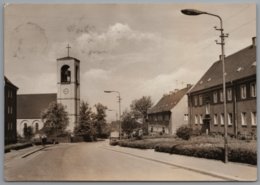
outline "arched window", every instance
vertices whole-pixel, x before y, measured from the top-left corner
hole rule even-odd
[[[27,123],[24,123],[23,126],[23,135],[26,136],[28,131]]]
[[[61,83],[69,83],[71,80],[71,71],[68,69],[71,68],[67,65],[63,65],[65,66],[62,66],[61,71]]]
[[[38,132],[39,130],[39,124],[37,123],[35,123],[35,132]]]

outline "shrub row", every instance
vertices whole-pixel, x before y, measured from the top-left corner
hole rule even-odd
[[[31,143],[18,143],[16,144],[5,146],[5,153],[10,152],[12,150],[18,150],[33,146],[33,144]]]
[[[159,144],[155,146],[155,151],[159,152],[163,152],[173,154],[177,154],[191,156],[202,158],[221,160],[223,160],[224,156],[224,150],[223,146],[212,144],[204,144],[200,145],[196,144],[188,144],[184,145],[176,144],[169,144],[165,143],[167,144]],[[229,148],[229,153],[228,155],[229,161],[235,162],[246,163],[256,165],[257,163],[257,153],[256,148],[254,149],[250,149],[242,147],[244,146],[237,147],[233,147],[232,144]]]
[[[189,140],[176,139],[172,138],[159,138],[139,140],[126,140],[111,142],[111,145],[119,145],[123,147],[127,147],[143,149],[154,149],[158,152],[163,152],[173,154],[177,154],[197,157],[211,159],[222,160],[224,159],[224,155],[223,136],[216,136],[212,137],[206,136],[199,136],[197,137],[193,137]],[[229,161],[235,162],[246,163],[256,165],[257,163],[257,158],[256,141],[247,142],[230,138],[228,143],[229,149]]]
[[[119,145],[123,147],[137,148],[140,149],[153,149],[154,145],[150,143],[145,141],[145,140],[132,141],[127,140],[125,141],[119,141],[118,144]]]

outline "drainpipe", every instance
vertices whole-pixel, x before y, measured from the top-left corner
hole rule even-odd
[[[237,111],[237,103],[236,88],[236,83],[231,82],[231,83],[234,88],[232,88],[233,90],[233,94],[232,92],[234,100],[233,101],[233,114],[234,116],[233,115],[234,123],[234,130],[235,138],[239,137],[238,136],[238,129],[237,116],[238,118]]]

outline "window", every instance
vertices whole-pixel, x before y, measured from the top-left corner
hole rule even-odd
[[[195,124],[198,124],[198,115],[195,115],[195,121],[194,119]]]
[[[224,113],[221,113],[221,118],[220,116],[221,120],[220,118],[221,125],[224,125]]]
[[[227,90],[227,99],[228,101],[232,101],[232,89],[230,88],[228,89]]]
[[[219,93],[215,92],[213,94],[213,102],[216,103],[218,102],[218,94]]]
[[[232,119],[232,113],[228,113],[228,125],[232,125],[233,121],[232,123],[233,120]]]
[[[39,130],[39,124],[37,122],[35,125],[35,132],[38,132]]]
[[[246,85],[241,85],[240,87],[240,91],[241,99],[246,99]]]
[[[246,112],[242,112],[241,115],[241,125],[247,125],[246,116]]]
[[[198,97],[196,96],[194,96],[194,105],[197,106],[198,104]]]
[[[220,93],[220,102],[223,102],[223,90],[221,90]]]
[[[214,114],[214,125],[218,125],[218,118],[217,114]]]
[[[256,112],[251,112],[251,124],[255,126],[256,124],[257,126],[257,121]]]
[[[199,105],[202,105],[203,103],[203,99],[202,95],[199,95]]]
[[[210,113],[210,104],[208,102],[206,105],[206,115],[209,115]]]
[[[14,113],[13,112],[13,107],[10,107],[10,114]]]
[[[203,115],[201,114],[199,118],[199,123],[202,124],[203,124]]]
[[[188,121],[188,114],[184,114],[184,121]]]
[[[256,83],[254,82],[250,84],[250,91],[251,97],[256,97]]]

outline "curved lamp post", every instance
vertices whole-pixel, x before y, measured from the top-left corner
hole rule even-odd
[[[217,31],[220,31],[220,41],[219,43],[216,39],[216,44],[222,45],[221,46],[221,55],[222,67],[223,85],[223,97],[224,115],[224,155],[224,162],[227,163],[228,161],[228,150],[227,131],[227,117],[226,98],[226,83],[225,74],[226,76],[225,67],[225,47],[224,49],[225,41],[225,37],[228,37],[228,34],[224,34],[223,23],[222,18],[218,15],[202,11],[191,9],[184,9],[180,11],[185,15],[194,16],[204,14],[216,17],[220,20],[220,28],[214,27]]]
[[[117,93],[118,94],[117,98],[118,96],[119,110],[119,120],[118,118],[119,122],[119,140],[121,140],[121,99],[120,92],[119,91],[115,91],[105,90],[104,93]]]

